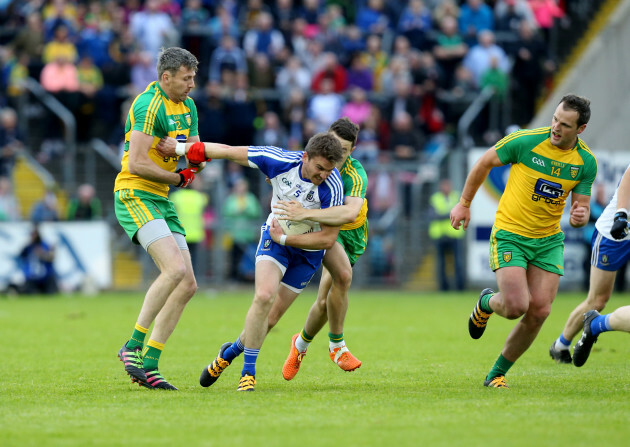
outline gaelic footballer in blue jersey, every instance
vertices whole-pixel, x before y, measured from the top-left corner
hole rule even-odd
[[[254,298],[245,318],[245,327],[240,336],[233,344],[226,343],[221,349],[219,355],[202,373],[200,382],[204,387],[213,384],[222,372],[237,355],[244,351],[244,365],[238,391],[253,391],[255,386],[256,360],[267,332],[268,314],[280,288],[289,290],[293,300],[304,289],[321,263],[325,249],[332,247],[338,235],[339,227],[320,224],[316,231],[293,235],[285,235],[272,212],[261,229],[261,237],[256,255],[255,288]],[[162,140],[157,149],[165,156],[186,155],[190,163],[197,164],[213,158],[230,160],[242,165],[257,168],[270,179],[273,189],[272,205],[279,200],[298,200],[304,207],[325,208],[342,205],[344,198],[343,184],[339,173],[335,166],[343,157],[340,141],[329,133],[320,133],[310,139],[304,151],[288,151],[274,147],[231,146],[213,143],[177,144],[173,138]]]

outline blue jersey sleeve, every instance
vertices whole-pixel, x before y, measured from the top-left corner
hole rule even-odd
[[[322,209],[329,208],[329,207],[342,205],[344,200],[344,191],[342,179],[336,167],[331,174],[319,188],[319,193]]]
[[[248,159],[251,167],[256,167],[268,177],[273,178],[280,174],[288,171],[301,162],[303,152],[299,151],[288,151],[277,147],[267,146],[250,146],[248,153]]]

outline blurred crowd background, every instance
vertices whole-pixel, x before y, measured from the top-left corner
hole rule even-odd
[[[131,100],[156,78],[156,57],[162,47],[181,46],[195,54],[200,62],[193,97],[197,105],[201,140],[238,145],[273,145],[298,151],[312,135],[343,115],[361,125],[355,157],[368,169],[370,217],[373,221],[370,270],[376,278],[395,275],[396,241],[386,239],[392,223],[424,215],[442,174],[440,162],[464,136],[468,145],[490,146],[510,129],[527,126],[540,103],[553,88],[555,74],[603,2],[574,0],[9,0],[0,0],[0,220],[110,219],[115,232],[111,191],[122,146],[124,125]],[[257,239],[256,227],[267,208],[268,191],[258,177],[229,164],[216,164],[200,178],[184,206],[199,209],[192,219],[203,223],[191,242],[233,253],[227,273],[235,280],[249,279],[252,266],[241,260]],[[44,189],[34,198],[16,196],[16,188],[23,188],[14,172],[21,156],[44,182]],[[488,94],[463,136],[460,129],[461,117],[484,92]],[[430,179],[428,191],[423,191],[423,177]],[[233,224],[246,215],[250,224]]]

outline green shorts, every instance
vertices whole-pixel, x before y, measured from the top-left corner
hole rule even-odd
[[[499,268],[513,266],[522,267],[526,269],[529,264],[534,265],[544,270],[563,276],[564,272],[564,233],[560,232],[554,235],[542,238],[529,238],[493,227],[490,239],[490,268],[494,271]]]
[[[180,233],[185,236],[185,231],[178,217],[174,206],[172,202],[166,198],[155,194],[140,190],[128,189],[122,189],[115,192],[115,214],[120,224],[134,244],[138,244],[136,234],[139,229],[148,222],[155,219],[164,219],[172,233]]]
[[[367,245],[368,233],[368,221],[366,220],[362,226],[355,229],[347,230],[341,230],[338,235],[337,240],[343,247],[347,255],[352,266],[355,264],[358,259],[365,251]]]

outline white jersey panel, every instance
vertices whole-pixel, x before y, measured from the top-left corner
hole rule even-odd
[[[342,205],[344,197],[342,180],[338,171],[334,169],[330,176],[319,186],[314,184],[309,180],[301,177],[302,161],[302,151],[287,151],[274,147],[250,147],[248,158],[250,166],[259,168],[263,173],[269,177],[273,190],[271,205],[272,210],[278,201],[298,201],[305,209],[323,209],[333,206]],[[313,227],[313,231],[322,231],[319,223],[311,221],[305,221]],[[271,225],[274,215],[273,210],[267,218],[267,224]]]
[[[603,236],[611,240],[618,241],[611,236],[610,232],[613,222],[614,216],[618,208],[617,205],[617,200],[619,184],[611,200],[604,210],[601,215],[597,220],[595,225],[599,233]],[[623,240],[630,240],[630,235],[627,235]],[[630,169],[630,165],[629,165],[627,169]]]

